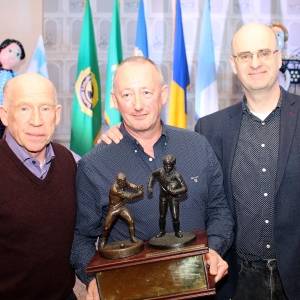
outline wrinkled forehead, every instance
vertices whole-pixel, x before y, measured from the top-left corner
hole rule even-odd
[[[278,45],[276,33],[272,29],[267,26],[263,25],[253,25],[251,26],[245,26],[238,30],[234,36],[232,42],[232,52],[235,54],[243,52],[251,52],[255,53],[260,50],[269,49],[274,50],[278,48]]]

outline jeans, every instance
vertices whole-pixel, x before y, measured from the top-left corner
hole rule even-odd
[[[277,266],[276,260],[264,260],[252,262],[247,261],[243,261],[240,259],[238,259],[239,271],[238,286],[235,294],[233,300],[273,300],[288,300],[285,294],[280,277]]]

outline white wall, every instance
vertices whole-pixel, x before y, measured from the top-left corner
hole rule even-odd
[[[43,33],[43,0],[0,0],[0,13],[1,17],[0,24],[0,44],[7,38],[19,40],[24,47],[26,56],[21,62],[18,69],[15,70],[20,73],[25,72],[37,42],[39,35]]]

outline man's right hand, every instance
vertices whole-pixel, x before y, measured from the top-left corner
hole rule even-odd
[[[113,142],[117,144],[123,139],[123,136],[119,129],[120,129],[120,127],[121,123],[117,124],[119,125],[114,126],[109,129],[103,134],[101,136],[99,140],[98,138],[97,144],[100,144],[102,141],[107,144],[111,144]]]
[[[100,300],[99,294],[98,291],[96,279],[93,279],[89,284],[88,286],[86,300]]]

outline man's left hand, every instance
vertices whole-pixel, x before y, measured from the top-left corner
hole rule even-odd
[[[208,253],[205,254],[205,256],[207,263],[209,266],[209,273],[214,276],[215,276],[215,282],[217,282],[223,278],[224,276],[228,274],[228,266],[227,262],[223,260],[221,256],[214,250],[210,248]]]

